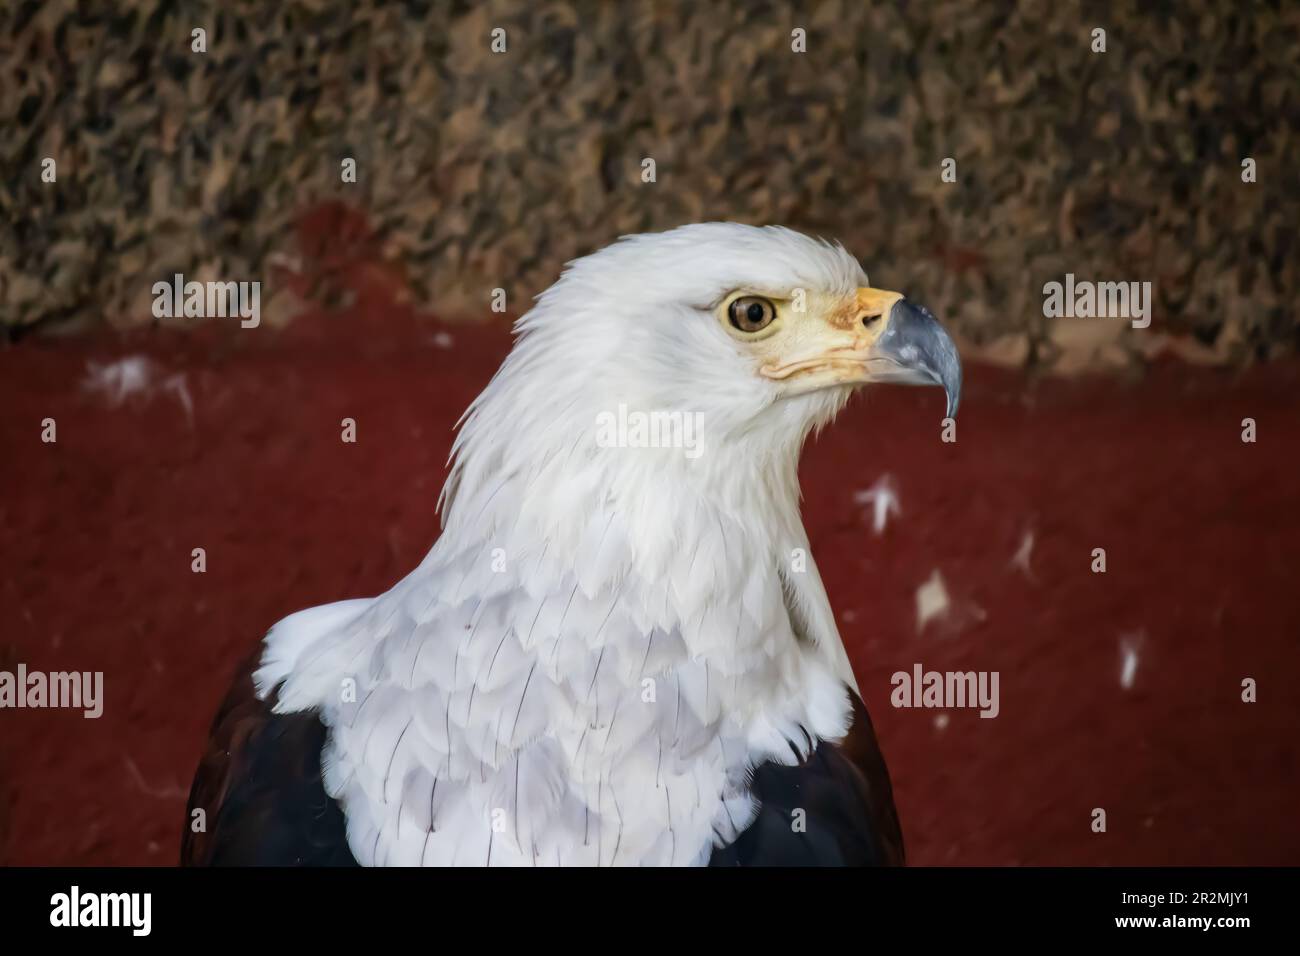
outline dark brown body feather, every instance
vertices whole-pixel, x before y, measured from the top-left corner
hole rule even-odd
[[[321,775],[321,754],[327,730],[312,711],[279,716],[272,711],[274,699],[262,701],[256,695],[252,679],[257,660],[256,655],[242,666],[212,725],[208,747],[198,767],[189,799],[181,852],[181,865],[323,866],[356,865],[346,841],[345,820],[340,806],[324,791]],[[194,832],[195,810],[203,810],[205,831]]]
[[[181,853],[181,865],[337,866],[357,864],[347,845],[344,813],[324,790],[321,777],[321,754],[327,731],[313,712],[274,715],[271,701],[258,700],[251,680],[255,659],[243,666],[213,723],[208,749],[201,761],[191,791]],[[904,852],[889,776],[867,712],[860,699],[853,693],[854,721],[848,735],[838,744],[822,742],[808,758],[794,767],[767,763],[755,769],[752,785],[761,806],[756,820],[731,845],[714,851],[710,866],[818,865],[839,866],[903,864]],[[204,810],[205,831],[194,832],[195,810]]]

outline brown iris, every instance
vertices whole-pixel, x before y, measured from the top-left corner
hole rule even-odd
[[[753,333],[760,331],[769,325],[776,316],[775,306],[768,300],[754,296],[739,297],[731,303],[728,309],[729,319],[733,327],[742,332]]]

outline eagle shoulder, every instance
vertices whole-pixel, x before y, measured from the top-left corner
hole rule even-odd
[[[854,719],[846,736],[837,742],[823,741],[804,759],[792,767],[768,761],[754,770],[751,790],[759,805],[757,817],[731,844],[713,851],[710,866],[839,866],[904,865],[905,855],[889,774],[865,705],[857,694],[850,690]]]
[[[260,644],[257,652],[241,666],[211,728],[208,745],[197,770],[190,794],[182,839],[181,866],[340,866],[357,865],[347,843],[345,818],[341,807],[326,793],[322,781],[321,755],[327,732],[314,710],[280,715],[274,712],[275,693],[259,699],[252,676],[261,656]],[[201,810],[202,829],[196,831],[196,811]]]

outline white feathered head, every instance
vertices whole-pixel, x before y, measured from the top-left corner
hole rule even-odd
[[[871,288],[861,266],[844,248],[782,228],[711,222],[627,238],[574,262],[517,323],[518,341],[497,374],[469,409],[454,447],[455,466],[444,492],[444,531],[481,542],[509,526],[530,525],[532,540],[563,541],[579,534],[574,517],[613,505],[629,516],[646,548],[654,538],[668,549],[683,542],[672,526],[699,504],[745,519],[797,522],[797,458],[808,432],[828,422],[859,384],[882,381],[939,384],[947,390],[949,415],[956,413],[962,372],[953,342],[932,316],[897,293]]]

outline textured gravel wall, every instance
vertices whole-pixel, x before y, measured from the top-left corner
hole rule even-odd
[[[1141,350],[1152,332],[1189,333],[1215,358],[1240,360],[1294,349],[1298,337],[1294,299],[1300,267],[1300,3],[1068,3],[501,3],[187,2],[14,2],[0,7],[0,318],[9,328],[150,321],[151,284],[181,271],[187,278],[263,281],[263,309],[278,317],[293,311],[277,266],[300,264],[303,211],[334,200],[365,214],[377,256],[392,265],[419,302],[444,314],[488,316],[492,288],[504,287],[513,314],[554,279],[563,262],[624,234],[710,218],[780,223],[842,239],[881,285],[905,288],[952,322],[970,343],[999,343],[1013,359],[1050,360],[1061,351]],[[1155,319],[1146,339],[1120,322],[1085,325],[1043,319],[1043,284],[1071,272],[1083,279],[1152,281]],[[356,159],[356,183],[342,182],[341,163]],[[206,53],[192,50],[194,28],[206,30]],[[1243,182],[1243,159],[1254,159],[1256,182]],[[57,181],[43,182],[45,158],[56,161]],[[806,52],[794,52],[793,30],[806,30]],[[955,183],[941,178],[944,159],[955,159]],[[492,52],[493,30],[504,30],[505,52]],[[1095,52],[1094,28],[1105,29],[1106,52]],[[645,159],[655,161],[655,182],[642,181]]]

